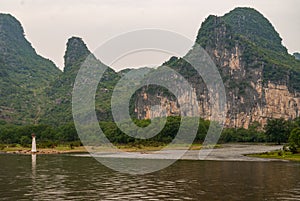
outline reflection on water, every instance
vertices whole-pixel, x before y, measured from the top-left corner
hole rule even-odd
[[[34,179],[36,175],[36,154],[32,154],[32,173]]]
[[[245,200],[300,200],[300,163],[272,162],[236,162],[192,161],[179,161],[166,169],[151,174],[136,176],[128,175],[115,172],[99,164],[95,159],[87,157],[77,157],[65,155],[32,155],[30,161],[30,156],[10,155],[0,155],[0,199],[15,200],[54,200],[146,200]],[[131,162],[142,162],[138,160],[131,160]]]

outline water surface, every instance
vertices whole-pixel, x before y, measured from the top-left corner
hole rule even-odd
[[[27,155],[10,155],[0,154],[0,199],[3,200],[153,200],[203,200],[207,201],[224,200],[300,200],[300,163],[290,162],[279,162],[219,161],[190,161],[188,160],[178,161],[171,166],[160,171],[151,174],[134,176],[113,171],[98,163],[94,158],[88,157],[78,157],[70,155],[36,155],[36,163],[32,163],[32,157]],[[134,162],[141,162],[142,159],[132,160]]]

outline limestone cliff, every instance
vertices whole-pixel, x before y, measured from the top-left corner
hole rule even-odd
[[[210,56],[216,65],[223,80],[226,91],[227,101],[227,115],[225,125],[228,127],[243,127],[247,128],[252,123],[256,121],[262,125],[265,125],[268,118],[277,118],[292,119],[299,116],[300,100],[299,92],[300,90],[300,63],[293,56],[288,54],[286,49],[281,43],[281,38],[269,21],[265,17],[255,10],[250,8],[238,8],[221,17],[214,16],[210,16],[203,22],[198,34],[196,42],[202,46]],[[180,112],[180,107],[176,98],[171,95],[162,95],[162,89],[156,88],[156,93],[149,93],[150,86],[146,86],[138,93],[135,105],[135,112],[138,118],[150,118],[168,115],[178,115]],[[185,77],[194,87],[193,95],[182,92],[178,98],[184,100],[191,96],[197,96],[199,115],[206,119],[210,119],[211,107],[209,103],[208,92],[202,79],[184,59],[174,57],[164,64],[169,66]],[[189,113],[194,111],[183,111],[183,114],[189,116]]]

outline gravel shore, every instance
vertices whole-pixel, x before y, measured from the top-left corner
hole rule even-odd
[[[278,159],[271,159],[259,158],[244,156],[247,154],[251,154],[267,152],[282,149],[283,146],[279,145],[269,145],[257,144],[253,145],[245,144],[222,144],[221,148],[213,149],[214,150],[209,149],[205,149],[201,150],[202,154],[206,155],[209,151],[209,154],[204,158],[199,158],[200,150],[190,150],[185,153],[181,158],[181,160],[207,160],[230,161],[272,161]],[[127,158],[150,159],[176,159],[176,155],[177,156],[184,151],[182,150],[177,150],[171,149],[173,150],[166,150],[158,152],[154,151],[133,152],[127,153],[129,152],[98,152],[93,154],[94,157],[109,158]],[[90,154],[76,154],[76,156],[90,156]]]

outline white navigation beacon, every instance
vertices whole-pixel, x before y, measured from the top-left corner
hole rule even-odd
[[[34,137],[36,137],[34,133],[32,133],[32,147],[31,151],[32,153],[36,153],[37,152],[36,145],[36,138]]]

